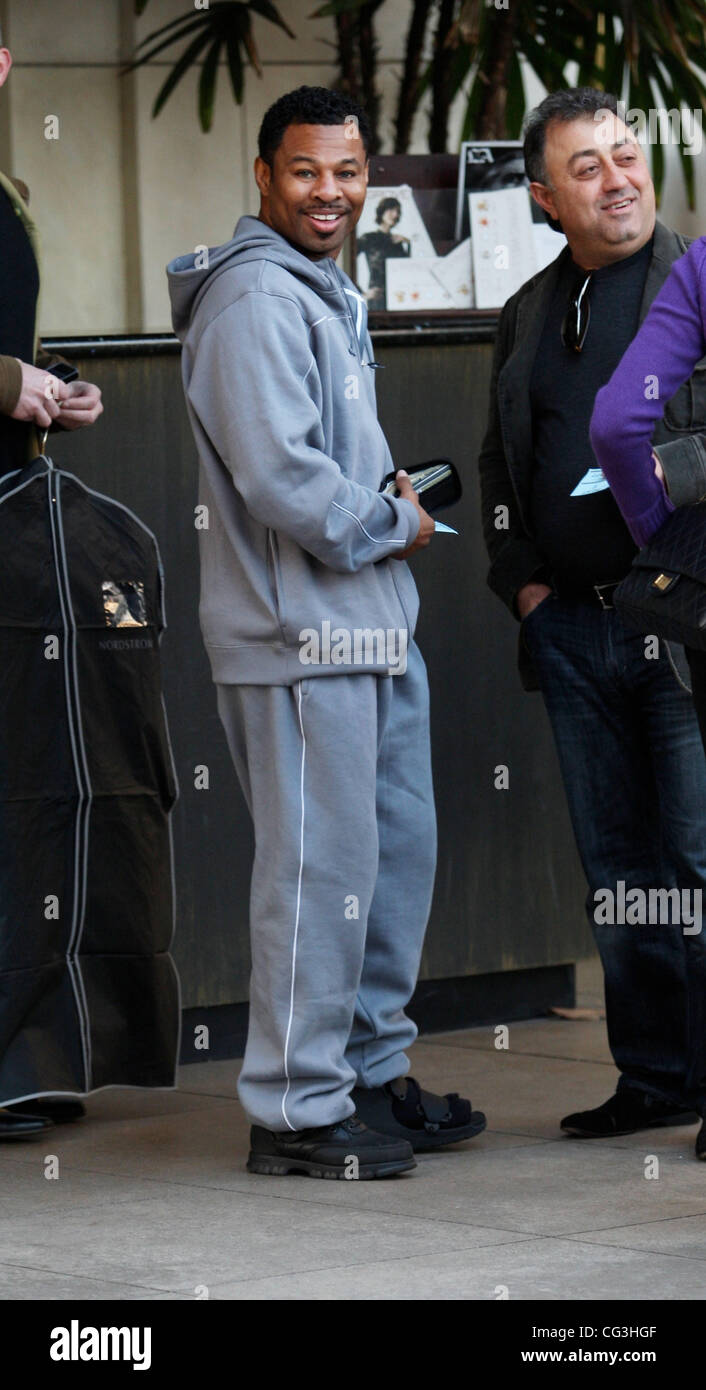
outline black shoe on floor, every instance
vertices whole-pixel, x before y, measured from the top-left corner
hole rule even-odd
[[[692,1124],[699,1118],[696,1112],[664,1101],[655,1096],[632,1087],[627,1087],[616,1092],[606,1103],[594,1109],[570,1114],[561,1121],[561,1129],[568,1135],[585,1138],[609,1137],[634,1133],[644,1129]]]
[[[48,1131],[54,1128],[53,1121],[37,1116],[33,1116],[11,1113],[8,1109],[0,1108],[0,1142],[24,1141],[38,1139]]]
[[[360,1087],[354,1088],[351,1094],[357,1113],[364,1122],[380,1133],[408,1140],[414,1151],[428,1151],[469,1139],[486,1128],[486,1116],[481,1112],[472,1110],[471,1102],[452,1093],[441,1096],[422,1090],[414,1078],[405,1076],[379,1087],[367,1089]]]
[[[394,1140],[370,1130],[355,1114],[334,1125],[300,1131],[272,1132],[256,1124],[251,1127],[251,1148],[246,1169],[252,1173],[278,1175],[299,1172],[326,1179],[370,1179],[400,1173],[415,1168],[416,1164],[410,1145],[403,1140]]]
[[[6,1110],[12,1114],[28,1117],[39,1117],[51,1121],[56,1125],[74,1122],[85,1117],[86,1113],[85,1107],[80,1101],[71,1098],[53,1097],[39,1097],[9,1105]]]
[[[697,1135],[695,1145],[695,1152],[698,1159],[706,1161],[706,1118],[702,1122],[701,1127]]]

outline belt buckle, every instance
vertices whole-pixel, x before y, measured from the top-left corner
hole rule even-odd
[[[602,609],[605,611],[613,611],[614,606],[611,602],[607,602],[603,595],[602,590],[614,590],[616,584],[610,583],[604,583],[606,584],[594,585],[592,586],[597,596]]]

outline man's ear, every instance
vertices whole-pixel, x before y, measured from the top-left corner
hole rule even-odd
[[[12,65],[12,56],[7,48],[0,47],[0,86],[2,86],[8,77],[10,69]]]
[[[266,161],[259,156],[257,156],[254,163],[254,174],[256,183],[262,198],[267,197],[271,181],[272,171]]]
[[[530,182],[529,189],[532,197],[547,214],[551,219],[558,220],[558,215],[552,191],[549,187],[538,182]]]

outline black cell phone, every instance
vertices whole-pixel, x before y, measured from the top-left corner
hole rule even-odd
[[[58,361],[43,369],[65,383],[79,379],[79,373],[76,367],[68,363]]]
[[[416,465],[407,469],[412,486],[419,496],[420,503],[426,512],[432,513],[452,505],[458,501],[462,495],[462,484],[456,468],[452,461],[446,458],[439,458]],[[394,472],[387,475],[383,480],[380,491],[388,495],[400,496]]]

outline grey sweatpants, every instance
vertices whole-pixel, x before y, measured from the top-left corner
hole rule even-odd
[[[217,685],[218,705],[231,753],[254,823],[256,842],[250,901],[252,968],[248,1041],[239,1086],[240,1101],[253,1121],[277,1132],[335,1124],[353,1112],[352,1086],[379,1086],[409,1071],[405,1050],[416,1037],[416,1027],[403,1011],[415,987],[431,900],[436,859],[436,827],[431,775],[426,668],[418,648],[411,642],[405,674],[390,676],[356,673],[306,678],[292,686]]]

